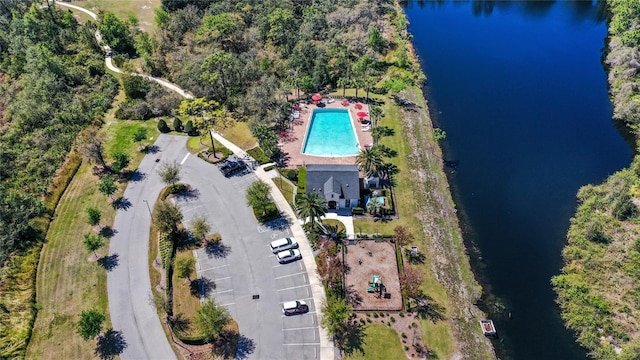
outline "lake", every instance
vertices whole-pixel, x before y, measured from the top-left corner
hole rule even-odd
[[[494,342],[501,357],[517,359],[581,359],[587,357],[585,351],[576,344],[573,335],[564,328],[549,279],[560,272],[561,256],[570,219],[576,208],[575,194],[582,185],[601,182],[609,175],[631,163],[632,150],[611,120],[612,112],[607,92],[607,78],[601,62],[602,50],[605,45],[606,25],[602,4],[595,2],[502,2],[484,1],[462,2],[431,2],[409,1],[404,4],[414,44],[427,78],[426,94],[435,124],[447,132],[442,144],[446,160],[452,161],[458,166],[446,168],[467,240],[475,245],[480,253],[472,261],[487,293],[482,305],[496,324],[501,339]]]

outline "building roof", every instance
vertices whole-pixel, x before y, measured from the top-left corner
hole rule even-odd
[[[360,197],[359,184],[359,172],[357,166],[353,165],[325,164],[309,164],[307,167],[307,182],[306,187],[307,193],[316,192],[326,197],[327,194],[338,193],[340,198],[351,199],[357,199]]]

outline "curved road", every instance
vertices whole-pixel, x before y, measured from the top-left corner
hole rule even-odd
[[[115,234],[111,240],[109,250],[110,254],[117,262],[117,266],[108,274],[107,283],[111,321],[114,329],[121,331],[127,345],[120,357],[124,359],[176,359],[175,355],[168,342],[153,304],[148,263],[149,230],[151,221],[151,211],[158,195],[164,185],[157,173],[157,168],[160,163],[166,161],[176,161],[182,164],[190,157],[185,145],[187,137],[160,135],[155,144],[159,152],[145,156],[138,168],[140,179],[129,183],[123,196],[126,206],[117,213],[114,223]],[[307,241],[302,241],[301,250],[313,300],[317,309],[321,308],[325,301],[324,291],[318,277],[313,255]],[[324,329],[319,328],[320,359],[329,360],[334,358],[334,350]],[[136,73],[129,74],[143,77],[175,92],[188,100],[194,97],[181,88],[164,80]],[[103,45],[100,33],[96,30],[96,38],[107,54],[105,61],[108,69],[117,73],[124,73],[113,65],[109,46]],[[294,213],[270,180],[272,187],[272,196],[282,210],[289,214]],[[280,329],[259,326],[251,331],[258,339],[271,338],[270,334]],[[62,2],[55,2],[56,5],[68,7],[85,13],[97,20],[97,14],[81,7]],[[215,137],[237,154],[244,155],[243,151],[216,133]],[[307,240],[299,223],[294,223],[292,227],[295,236],[300,240]],[[267,179],[272,176],[260,170],[256,173],[260,178]],[[252,278],[259,278],[265,274],[253,274]],[[243,329],[244,321],[239,320],[239,328]],[[267,347],[271,344],[256,344],[260,347]],[[252,317],[257,319],[261,314],[255,313]],[[251,321],[248,327],[255,325],[255,321]],[[190,180],[185,175],[185,182]],[[260,350],[255,355],[259,356]]]

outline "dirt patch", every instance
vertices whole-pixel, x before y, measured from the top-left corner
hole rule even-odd
[[[348,298],[355,311],[372,310],[402,310],[402,301],[396,257],[395,245],[386,241],[378,242],[370,240],[360,240],[354,245],[347,245],[344,261],[347,268],[345,276],[345,287],[348,293]],[[370,286],[373,275],[379,275],[383,288],[381,292],[379,286]],[[374,288],[372,293],[368,292],[368,288]]]

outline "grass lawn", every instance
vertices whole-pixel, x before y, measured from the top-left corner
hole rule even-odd
[[[431,242],[423,236],[422,225],[417,217],[417,206],[414,192],[412,191],[414,178],[409,172],[410,166],[408,158],[411,150],[405,140],[402,125],[398,119],[402,116],[400,108],[392,104],[388,99],[383,106],[384,116],[379,122],[379,126],[386,126],[393,129],[395,135],[381,138],[380,143],[398,152],[396,157],[384,160],[398,166],[399,172],[395,177],[395,185],[394,190],[399,219],[390,221],[379,221],[358,219],[354,219],[354,229],[356,233],[380,233],[386,235],[393,235],[395,227],[399,225],[407,226],[415,237],[413,245],[426,252]],[[427,346],[442,358],[447,358],[454,350],[453,337],[450,325],[445,321],[441,321],[434,324],[430,320],[420,321],[423,338]],[[427,257],[424,265],[419,267],[423,275],[422,288],[427,296],[432,298],[434,302],[446,308],[450,302],[445,288],[438,282]],[[427,171],[442,171],[439,169],[423,169]],[[448,309],[445,309],[445,317],[449,315]],[[431,164],[435,166],[440,164]]]
[[[174,270],[173,277],[173,303],[174,315],[182,314],[182,316],[190,321],[190,326],[189,331],[182,333],[185,335],[196,335],[197,333],[194,325],[195,317],[200,306],[199,298],[191,294],[190,281],[186,279],[180,279]],[[192,250],[185,250],[177,253],[174,264],[178,262],[181,258],[193,258]],[[193,280],[196,278],[195,268],[190,279]]]
[[[363,348],[364,350],[364,354],[356,352],[350,356],[345,356],[343,360],[360,360],[358,359],[374,360],[405,359],[406,357],[401,344],[400,338],[394,329],[382,324],[372,324],[365,327],[365,336]]]
[[[73,1],[73,4],[79,6],[86,8],[97,14],[98,13],[98,9],[111,12],[113,13],[123,20],[127,20],[129,17],[133,16],[137,18],[139,23],[139,27],[144,31],[152,33],[156,26],[154,18],[155,16],[154,9],[160,7],[162,1],[158,0],[85,0],[81,1]]]
[[[257,145],[257,141],[252,135],[248,125],[246,122],[238,122],[236,121],[225,127],[220,132],[223,137],[240,147],[241,149],[246,150],[254,147]]]
[[[283,195],[289,204],[293,204],[293,188],[288,182],[284,180],[280,177],[272,179],[275,184]]]
[[[86,341],[76,334],[75,325],[82,311],[94,308],[104,312],[107,317],[104,328],[110,326],[106,285],[107,272],[96,262],[87,261],[90,255],[83,244],[83,235],[93,230],[86,220],[86,208],[95,207],[101,211],[101,225],[112,225],[116,212],[108,202],[106,197],[98,191],[99,179],[91,173],[91,165],[83,163],[60,200],[46,237],[47,241],[42,251],[36,283],[38,314],[28,348],[26,358],[50,359],[92,359],[95,345],[92,341]],[[135,169],[145,154],[136,151],[136,147],[141,144],[133,141],[131,134],[138,127],[149,128],[148,137],[156,137],[155,123],[151,121],[120,121],[113,118],[117,103],[105,116],[106,126],[101,130],[105,140],[104,147],[108,159],[111,152],[116,149],[129,153],[132,161],[127,169]],[[104,245],[97,253],[104,256],[108,253],[108,238]],[[115,196],[122,192],[126,185],[124,182]]]

